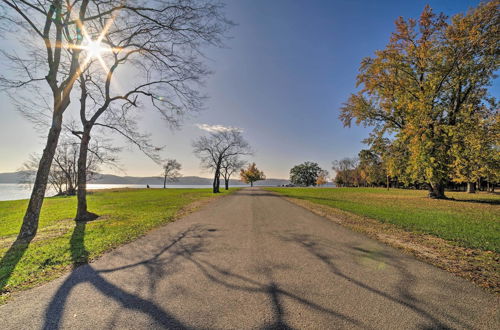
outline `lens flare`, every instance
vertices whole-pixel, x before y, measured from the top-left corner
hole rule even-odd
[[[82,47],[85,51],[86,52],[88,57],[95,58],[100,57],[101,53],[107,51],[107,48],[103,46],[99,40],[87,40]]]

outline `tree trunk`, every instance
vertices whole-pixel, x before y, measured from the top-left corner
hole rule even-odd
[[[476,191],[475,182],[467,182],[467,193],[475,193]]]
[[[62,123],[62,115],[54,117],[47,139],[47,142],[41,157],[29,203],[26,212],[24,216],[22,225],[19,233],[18,238],[22,239],[29,238],[33,238],[36,234],[38,226],[40,212],[46,190],[50,170],[60,134]]]
[[[226,179],[225,177],[225,190],[228,190],[229,188],[229,179]]]
[[[164,179],[163,187],[165,190],[166,187],[167,177],[165,174]]]
[[[213,186],[213,193],[219,193],[219,169],[217,168],[214,175]]]
[[[386,185],[388,191],[390,187],[390,185],[389,174],[388,176],[387,174],[386,179]]]
[[[445,198],[444,189],[444,184],[440,183],[432,183],[430,184],[429,185],[429,197],[435,199],[443,199]]]
[[[87,174],[87,160],[88,148],[90,140],[90,135],[91,127],[85,127],[81,138],[79,154],[78,162],[77,185],[77,213],[75,219],[77,221],[87,221],[96,219],[98,216],[88,211],[87,206],[86,194]]]
[[[253,181],[249,182],[251,183],[251,187],[253,187]]]
[[[68,181],[68,188],[66,193],[70,196],[74,196],[76,194],[76,190],[71,181],[72,180]]]

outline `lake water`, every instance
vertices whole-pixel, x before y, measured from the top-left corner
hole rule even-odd
[[[25,199],[29,198],[31,193],[31,189],[29,186],[17,184],[0,184],[0,201],[7,200],[12,200]],[[87,187],[89,189],[101,189],[124,188],[146,188],[146,185],[128,184],[88,184]],[[211,188],[211,185],[167,185],[167,188]],[[52,190],[48,189],[45,196],[51,196],[56,193]],[[163,185],[150,185],[150,188],[163,188]]]

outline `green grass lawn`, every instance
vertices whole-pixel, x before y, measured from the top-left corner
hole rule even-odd
[[[28,287],[52,279],[69,266],[90,260],[108,250],[138,237],[155,227],[173,220],[182,208],[195,201],[207,199],[213,196],[210,189],[118,189],[97,191],[88,196],[89,210],[102,216],[97,220],[75,226],[74,218],[76,207],[76,197],[60,197],[46,198],[41,212],[39,230],[36,237],[26,249],[26,244],[11,247],[21,226],[22,218],[27,205],[27,200],[7,201],[0,201],[0,294],[4,300],[9,292]]]
[[[382,188],[268,188],[268,190],[276,192],[286,196],[332,207],[387,223],[394,224],[407,230],[430,234],[451,241],[460,246],[500,252],[500,195],[483,193],[471,194],[460,192],[447,192],[447,197],[454,200],[433,200],[426,197],[427,192],[423,191],[396,189],[387,190]]]

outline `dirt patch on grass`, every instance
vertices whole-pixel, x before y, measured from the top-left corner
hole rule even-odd
[[[281,196],[287,200],[341,225],[383,242],[391,246],[412,254],[419,259],[425,261],[466,279],[500,296],[500,254],[492,251],[486,251],[461,247],[456,245],[449,241],[427,234],[406,231],[392,224],[382,223],[376,220],[354,214],[327,206],[313,203],[305,200],[286,197]]]

